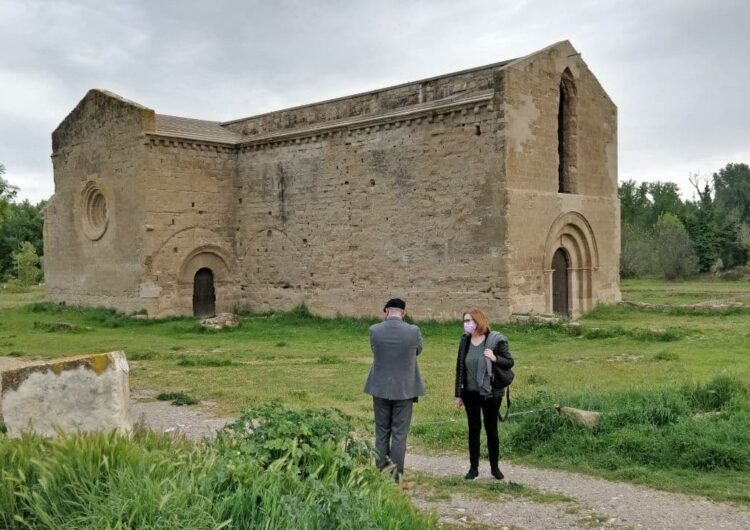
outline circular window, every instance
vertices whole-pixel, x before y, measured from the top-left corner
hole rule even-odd
[[[97,240],[101,238],[107,229],[108,219],[108,213],[106,199],[100,188],[94,183],[89,182],[84,189],[82,199],[82,212],[84,231],[87,237],[92,240]]]

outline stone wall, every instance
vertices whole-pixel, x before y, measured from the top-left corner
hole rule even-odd
[[[347,124],[291,140],[259,144],[240,152],[237,175],[241,186],[239,252],[242,274],[242,296],[250,310],[287,309],[304,301],[315,313],[356,315],[381,313],[383,301],[394,295],[406,298],[411,314],[419,318],[454,318],[468,305],[481,305],[497,317],[507,316],[503,252],[504,218],[497,206],[502,200],[502,191],[496,184],[501,163],[491,90],[481,103],[456,104],[449,108],[402,108],[402,114],[383,116],[380,123]],[[485,70],[481,79],[493,79]]]
[[[212,269],[216,282],[217,311],[289,309],[303,302],[319,314],[379,315],[384,300],[395,295],[406,299],[411,314],[418,318],[456,318],[467,306],[480,305],[494,321],[507,318],[512,312],[551,311],[551,254],[560,246],[569,253],[573,315],[591,309],[596,302],[619,300],[619,204],[617,198],[616,109],[573,47],[564,41],[525,58],[222,124],[157,115],[155,124],[153,111],[101,92],[91,91],[54,134],[56,193],[48,208],[45,238],[48,289],[52,299],[88,305],[106,305],[127,311],[146,308],[151,316],[192,313],[193,277],[201,267]],[[569,167],[573,193],[558,193],[558,105],[561,76],[570,78],[575,104]],[[107,198],[106,231],[93,226],[105,214],[92,189]]]
[[[126,312],[141,309],[139,294],[142,273],[142,246],[144,231],[143,185],[144,131],[152,127],[153,111],[108,93],[92,89],[53,134],[53,161],[55,181],[55,194],[46,207],[44,235],[45,278],[48,299],[74,304],[115,307]]]
[[[146,230],[144,250],[146,268],[141,289],[142,302],[152,315],[192,314],[193,279],[198,269],[205,266],[211,269],[215,275],[218,312],[231,312],[240,305],[237,257],[237,234],[240,227],[237,217],[239,191],[236,185],[236,151],[232,147],[153,139],[147,148],[144,172],[144,203]]]
[[[596,302],[614,302],[619,300],[619,203],[617,192],[616,132],[617,128],[616,108],[574,48],[567,42],[556,45],[529,58],[508,65],[505,70],[504,106],[507,145],[505,168],[508,178],[509,234],[510,247],[510,294],[512,312],[551,312],[551,253],[561,246],[575,255],[574,243],[567,232],[575,232],[580,239],[583,232],[591,232],[586,238],[590,251],[590,258],[574,263],[570,274],[578,279],[571,286],[573,291],[572,312],[574,316],[593,308]],[[572,73],[576,90],[576,152],[572,193],[558,193],[558,132],[559,87],[562,75],[566,68]]]

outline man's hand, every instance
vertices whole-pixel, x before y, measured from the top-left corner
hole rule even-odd
[[[485,357],[489,359],[493,362],[496,362],[496,357],[492,350],[488,348],[486,348],[483,353]]]
[[[456,398],[454,403],[455,407],[459,409],[463,406],[463,402],[462,398],[458,397],[460,398]]]

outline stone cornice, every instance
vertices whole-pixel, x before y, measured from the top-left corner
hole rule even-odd
[[[453,99],[419,104],[380,114],[341,119],[307,127],[296,128],[265,135],[261,135],[235,142],[218,142],[154,132],[146,133],[147,143],[202,150],[211,150],[227,152],[239,149],[244,151],[270,144],[282,144],[295,143],[329,137],[338,134],[369,133],[374,130],[388,129],[405,125],[419,124],[444,119],[446,115],[458,115],[478,114],[484,109],[493,110],[493,102],[494,90],[490,89]]]

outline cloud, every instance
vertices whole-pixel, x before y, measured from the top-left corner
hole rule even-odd
[[[441,0],[358,2],[340,0],[216,1],[183,0],[179,2],[72,0],[0,0],[0,81],[4,95],[0,104],[0,159],[13,174],[51,180],[49,134],[91,87],[106,88],[163,113],[207,119],[228,120],[387,86],[524,55],[563,39],[570,39],[618,106],[620,178],[671,179],[688,167],[716,163],[714,171],[729,161],[748,161],[750,106],[745,103],[750,74],[745,64],[750,52],[750,38],[744,26],[750,15],[750,4],[737,0],[710,2],[692,0],[583,2],[467,0],[460,2]]]

